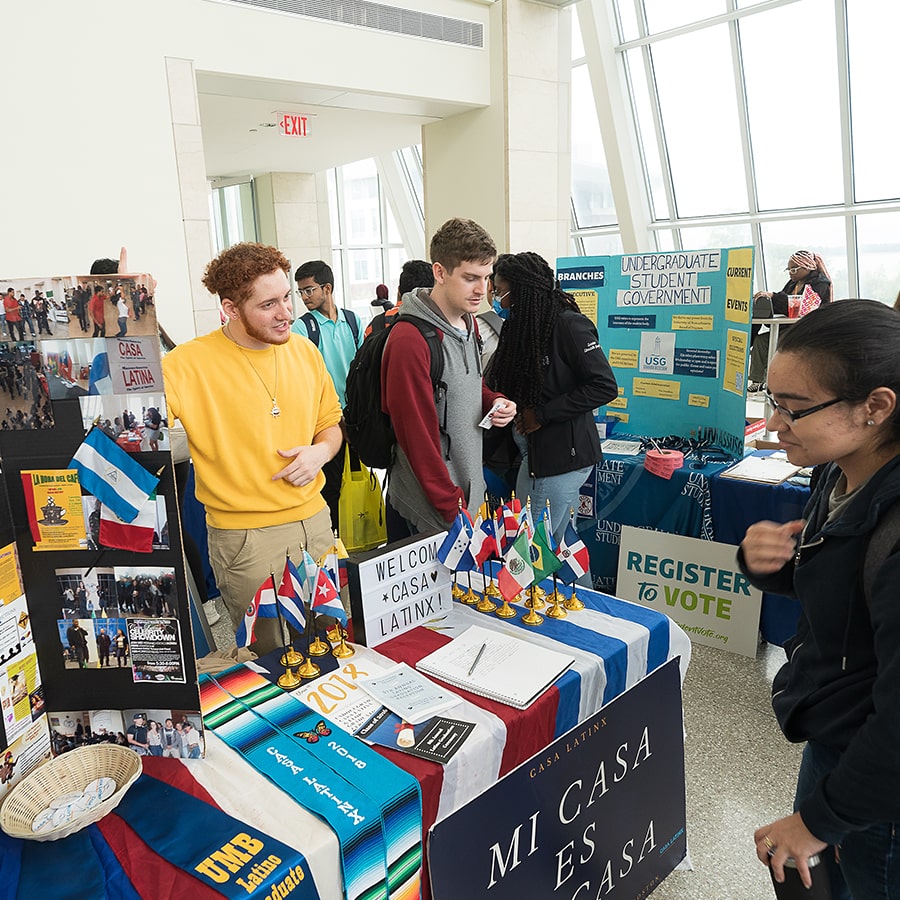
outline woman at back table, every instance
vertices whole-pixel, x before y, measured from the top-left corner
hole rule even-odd
[[[833,298],[833,289],[832,282],[821,256],[806,250],[798,250],[790,257],[786,270],[789,276],[789,280],[780,291],[759,291],[754,296],[754,302],[762,298],[771,300],[771,315],[788,315],[790,296],[802,296],[808,285],[819,297],[822,304],[830,303]],[[763,389],[766,378],[766,367],[768,358],[770,335],[768,328],[754,325],[751,330],[752,346],[748,390],[754,392]]]
[[[845,300],[813,311],[785,331],[769,369],[768,393],[774,412],[767,423],[792,463],[803,466],[826,465],[801,519],[785,523],[762,521],[750,526],[739,549],[738,562],[756,588],[798,597],[802,610],[796,635],[785,646],[788,659],[773,681],[773,709],[787,740],[806,743],[798,777],[793,814],[758,828],[754,835],[757,855],[781,882],[786,859],[793,858],[803,883],[809,885],[808,857],[821,853],[835,900],[900,897],[900,580],[900,353],[900,313],[875,300]]]

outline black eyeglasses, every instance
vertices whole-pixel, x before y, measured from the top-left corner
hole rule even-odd
[[[805,417],[843,401],[845,399],[838,397],[830,400],[799,411],[792,411],[783,406],[779,405],[774,399],[769,390],[765,390],[765,395],[770,405],[786,419],[791,422],[795,422]]]

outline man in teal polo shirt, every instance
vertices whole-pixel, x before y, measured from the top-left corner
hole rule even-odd
[[[346,403],[345,395],[346,379],[349,366],[363,340],[362,328],[358,316],[350,310],[337,307],[334,296],[334,276],[331,267],[321,259],[303,263],[294,273],[299,294],[308,311],[294,322],[292,330],[313,342],[322,354],[326,368],[332,379],[342,406]],[[335,457],[322,468],[326,481],[321,494],[330,508],[333,528],[339,528],[338,511],[346,443],[345,439]]]

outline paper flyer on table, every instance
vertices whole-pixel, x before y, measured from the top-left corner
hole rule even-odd
[[[360,681],[359,686],[387,708],[412,725],[420,724],[461,702],[458,696],[441,688],[430,680],[404,663],[400,663],[382,675]]]

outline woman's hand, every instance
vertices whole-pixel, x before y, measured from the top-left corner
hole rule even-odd
[[[784,864],[787,858],[793,858],[802,882],[807,889],[811,888],[812,881],[807,862],[809,857],[825,850],[828,845],[814,836],[806,827],[799,813],[795,813],[790,816],[777,820],[771,824],[760,827],[754,833],[757,857],[764,863],[771,866],[776,881],[780,883],[784,881]]]
[[[749,527],[740,546],[748,569],[752,573],[762,575],[772,574],[782,569],[795,553],[798,536],[802,531],[806,521],[800,519],[781,524],[770,521],[760,521]]]

